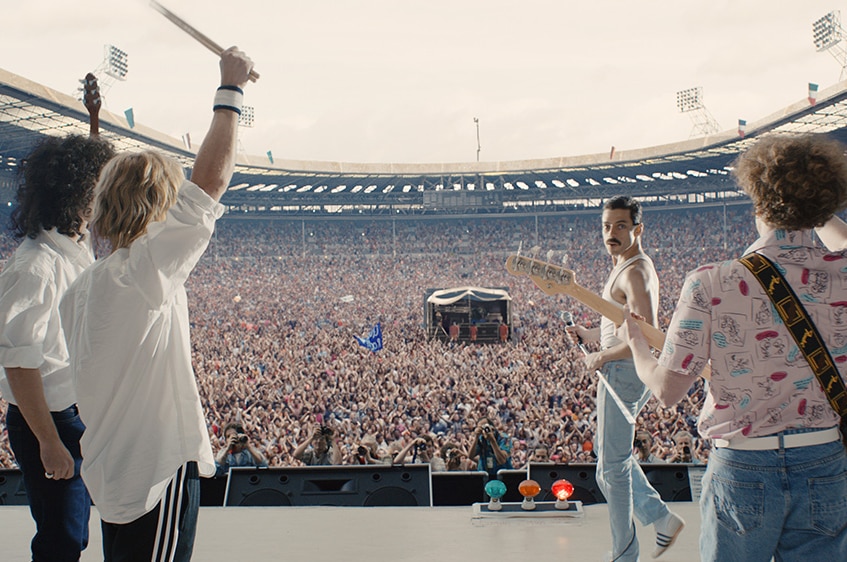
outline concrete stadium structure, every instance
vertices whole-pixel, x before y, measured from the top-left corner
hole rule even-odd
[[[279,160],[269,165],[267,158],[240,154],[232,185],[222,201],[237,218],[292,219],[316,218],[369,219],[555,215],[596,209],[609,196],[622,193],[638,196],[646,206],[726,205],[748,202],[729,176],[729,168],[735,156],[763,135],[815,132],[829,134],[847,143],[847,80],[820,92],[816,101],[804,99],[748,125],[744,134],[734,130],[666,145],[611,153],[516,161],[425,164],[373,164]],[[16,167],[42,135],[87,134],[87,113],[79,100],[0,69],[0,199],[12,201]],[[120,150],[158,149],[178,158],[189,169],[196,153],[186,149],[180,141],[138,124],[131,129],[123,116],[105,111],[101,112],[101,132]]]

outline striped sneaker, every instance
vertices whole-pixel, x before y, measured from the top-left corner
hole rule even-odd
[[[670,512],[667,515],[661,518],[654,523],[656,531],[656,548],[651,556],[656,559],[663,554],[666,550],[672,546],[685,525],[684,520],[674,513]]]

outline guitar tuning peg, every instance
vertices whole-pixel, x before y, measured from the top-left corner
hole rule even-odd
[[[522,247],[522,241],[520,241],[519,244],[519,246],[516,255],[519,257],[521,255]]]
[[[548,250],[548,251],[546,254],[546,260],[547,262],[551,262],[551,259],[554,253],[554,251],[552,250]]]
[[[567,264],[568,259],[568,255],[567,253],[563,253],[562,260],[562,264],[563,266]]]
[[[533,246],[530,251],[532,255],[533,259],[535,259],[537,255],[540,250],[540,246]]]

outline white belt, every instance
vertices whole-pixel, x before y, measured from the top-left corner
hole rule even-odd
[[[833,427],[825,430],[782,435],[783,448],[794,448],[824,444],[839,440],[841,436],[838,427]],[[730,441],[722,439],[714,439],[714,445],[718,448],[727,448],[737,450],[775,450],[780,448],[780,436],[775,434],[770,436],[746,438],[736,438]]]

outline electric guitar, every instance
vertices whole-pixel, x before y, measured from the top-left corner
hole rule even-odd
[[[547,295],[565,294],[572,297],[613,322],[618,326],[624,321],[624,310],[620,304],[607,300],[576,283],[575,278],[575,273],[571,270],[530,257],[515,255],[507,257],[506,268],[510,274],[518,276],[527,276]],[[660,350],[664,348],[665,334],[654,326],[642,320],[636,319],[649,345]],[[706,379],[710,378],[710,368],[707,363],[700,376]]]
[[[84,94],[83,97],[83,103],[89,113],[90,119],[90,136],[99,136],[99,113],[102,106],[102,101],[98,81],[94,74],[89,72],[82,81]]]

